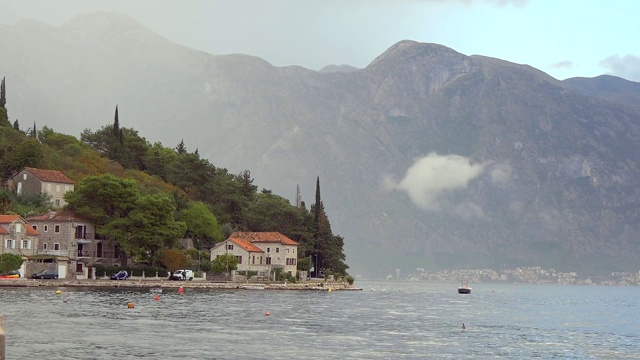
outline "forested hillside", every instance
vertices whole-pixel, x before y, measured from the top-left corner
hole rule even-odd
[[[83,132],[80,139],[56,132],[46,127],[39,129],[35,123],[24,128],[17,119],[12,123],[8,120],[6,86],[3,78],[0,106],[0,174],[4,185],[11,175],[25,167],[59,170],[76,181],[75,191],[67,195],[68,207],[78,214],[95,221],[99,235],[116,240],[128,255],[145,262],[159,264],[163,251],[181,247],[179,240],[186,236],[192,238],[197,249],[206,250],[235,231],[277,231],[300,243],[298,266],[300,270],[309,270],[311,263],[308,257],[317,255],[318,263],[323,264],[326,273],[345,275],[348,268],[343,250],[344,241],[342,237],[333,233],[320,196],[320,179],[316,178],[316,199],[308,210],[303,200],[293,205],[286,199],[267,189],[258,190],[249,170],[234,175],[200,157],[197,149],[189,152],[188,141],[178,140],[176,148],[168,148],[157,142],[151,143],[134,129],[121,126],[116,105],[113,123],[94,131],[88,129]],[[26,215],[46,212],[50,209],[46,197],[20,196],[9,190],[0,190],[0,212]]]

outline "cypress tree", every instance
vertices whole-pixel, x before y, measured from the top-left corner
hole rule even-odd
[[[13,128],[16,130],[19,130],[19,124],[18,119],[16,119],[13,124]]]
[[[121,134],[119,122],[118,109],[118,105],[116,105],[115,112],[113,128],[113,132],[114,136],[116,139],[120,139],[121,138]]]
[[[6,92],[5,77],[3,77],[0,83],[0,107],[6,109]]]
[[[33,128],[31,133],[31,137],[38,139],[37,138],[37,132],[36,123],[34,120]]]

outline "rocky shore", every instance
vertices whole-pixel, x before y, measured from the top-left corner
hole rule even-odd
[[[358,291],[363,290],[345,282],[340,282],[310,281],[295,283],[245,283],[231,282],[189,281],[181,281],[129,279],[120,281],[114,280],[103,280],[99,279],[91,280],[69,280],[65,279],[51,280],[37,280],[22,278],[18,279],[4,279],[0,280],[0,287],[43,287],[64,288],[68,287],[85,288],[120,288],[177,289],[180,287],[198,289],[229,289],[252,290],[304,290],[327,291]]]

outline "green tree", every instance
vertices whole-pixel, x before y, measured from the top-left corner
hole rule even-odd
[[[187,229],[187,235],[191,237],[195,243],[195,248],[200,249],[210,247],[216,243],[223,240],[223,236],[221,228],[215,216],[203,202],[191,202],[185,210],[178,212],[177,220],[185,222]]]
[[[137,201],[126,217],[117,218],[107,222],[99,231],[100,234],[115,239],[128,255],[151,262],[153,266],[158,259],[157,257],[162,249],[175,247],[179,239],[183,237],[186,231],[186,226],[184,222],[175,221],[173,215],[175,208],[172,200],[165,196],[158,194],[139,196]]]
[[[5,190],[0,189],[0,215],[7,214],[10,209],[11,209],[12,204],[12,200],[11,193]]]
[[[231,271],[237,270],[237,259],[234,255],[230,254],[222,254],[213,259],[211,263],[211,271],[216,274],[225,274],[229,275]]]
[[[17,119],[16,119],[13,124],[13,128],[18,131],[20,130],[19,125],[19,123]]]
[[[111,220],[127,217],[137,205],[140,193],[135,180],[120,178],[110,174],[104,174],[99,176],[88,176],[81,180],[75,188],[75,191],[66,193],[65,198],[70,209],[94,222],[99,226],[104,225]]]
[[[0,255],[0,273],[4,273],[12,270],[16,270],[20,268],[23,262],[23,258],[19,255],[8,253]]]

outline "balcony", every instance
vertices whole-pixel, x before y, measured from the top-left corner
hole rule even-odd
[[[69,255],[69,251],[67,250],[44,250],[40,249],[36,251],[37,256],[38,255],[44,255],[59,256],[68,257]]]

